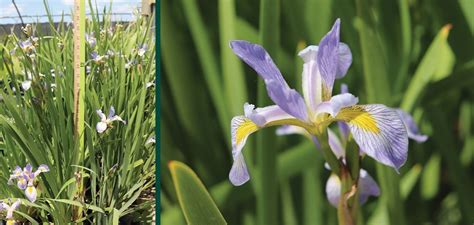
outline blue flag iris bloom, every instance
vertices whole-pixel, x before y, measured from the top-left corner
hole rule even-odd
[[[340,41],[340,20],[337,19],[332,28],[321,40],[319,46],[309,46],[297,54],[304,60],[302,85],[303,95],[289,87],[279,70],[268,53],[259,45],[240,40],[232,41],[230,46],[234,53],[254,70],[264,80],[268,94],[275,105],[258,108],[248,103],[244,105],[244,115],[234,117],[231,122],[232,152],[234,162],[229,175],[232,184],[237,186],[246,183],[250,178],[242,152],[244,146],[249,135],[265,127],[284,125],[292,125],[304,129],[314,140],[318,139],[331,123],[339,122],[346,126],[363,153],[383,164],[392,167],[397,170],[407,161],[408,141],[408,135],[404,123],[396,110],[381,104],[374,104],[358,105],[358,98],[349,93],[343,93],[332,96],[334,81],[344,77],[352,62],[352,55],[349,47]]]

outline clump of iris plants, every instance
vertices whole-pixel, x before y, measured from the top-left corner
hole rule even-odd
[[[264,128],[272,126],[282,126],[277,130],[277,134],[303,134],[312,140],[317,148],[321,150],[327,163],[326,167],[333,172],[325,186],[329,203],[338,208],[338,216],[341,224],[355,224],[357,204],[366,202],[369,196],[377,196],[381,193],[375,181],[361,166],[361,158],[367,156],[382,164],[391,167],[398,172],[407,160],[408,137],[422,143],[427,137],[419,133],[416,125],[409,114],[399,109],[394,109],[381,104],[357,104],[360,100],[348,92],[347,86],[342,86],[342,93],[333,95],[334,80],[344,78],[352,62],[352,54],[348,45],[340,41],[340,22],[339,18],[328,33],[323,37],[318,46],[309,46],[298,53],[304,62],[302,76],[302,95],[288,86],[281,73],[266,50],[259,45],[240,40],[230,42],[230,47],[236,55],[256,71],[259,76],[264,80],[268,94],[275,105],[259,107],[246,103],[244,107],[244,115],[233,117],[231,124],[233,165],[229,174],[229,179],[233,185],[239,186],[249,181],[250,177],[242,151],[249,135]],[[329,127],[334,123],[338,123],[340,136],[336,134]]]

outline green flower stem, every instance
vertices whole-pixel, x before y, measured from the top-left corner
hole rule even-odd
[[[347,166],[350,172],[351,178],[356,181],[358,180],[360,168],[360,159],[359,150],[357,145],[354,141],[350,139],[347,143],[346,148],[346,154]]]
[[[328,141],[328,136],[327,129],[322,129],[322,133],[317,136],[319,141],[324,158],[329,165],[332,171],[340,177],[341,177],[341,174],[340,174],[342,165],[336,157],[330,148]]]

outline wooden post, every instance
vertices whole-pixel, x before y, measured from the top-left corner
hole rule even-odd
[[[73,26],[74,24],[73,36],[74,50],[73,48],[74,82],[73,86],[74,102],[74,138],[78,146],[76,162],[77,165],[81,165],[85,154],[84,145],[84,113],[85,115],[84,104],[85,78],[85,4],[85,0],[74,0],[74,5]],[[83,180],[79,170],[76,173],[76,192],[75,196],[76,200],[82,202],[84,193]],[[75,207],[73,218],[75,220],[82,218],[82,207]]]

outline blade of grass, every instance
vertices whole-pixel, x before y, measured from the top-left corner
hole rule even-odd
[[[290,184],[289,180],[284,180],[280,182],[281,186],[281,191],[282,204],[283,218],[284,224],[298,224],[296,216],[294,202],[293,198]]]
[[[257,210],[258,224],[277,224],[278,218],[278,208],[277,155],[277,146],[275,146],[275,135],[270,128],[262,131],[257,134],[257,158],[259,174],[255,182],[258,182],[257,189]],[[279,41],[280,1],[264,0],[260,0],[260,16],[259,20],[260,34],[260,40],[262,45],[268,52],[271,56],[275,57],[279,47]],[[257,102],[259,106],[264,106],[270,103],[263,80],[259,80]]]
[[[446,63],[445,58],[442,51],[443,45],[447,45],[447,38],[452,25],[445,25],[440,31],[433,41],[429,48],[425,54],[416,71],[415,74],[409,84],[404,96],[403,101],[401,104],[401,108],[408,112],[412,110],[416,102],[420,97],[422,92],[428,83],[431,81],[432,77],[436,72],[440,66]]]
[[[467,175],[465,170],[462,169],[462,166],[459,160],[458,154],[453,154],[453,151],[459,151],[455,143],[455,139],[453,135],[452,128],[446,119],[446,112],[443,112],[444,108],[440,105],[432,109],[430,114],[432,121],[437,121],[437,123],[433,123],[433,128],[434,132],[433,139],[436,147],[440,152],[443,160],[447,165],[447,170],[450,180],[453,185],[456,192],[459,197],[459,201],[462,217],[463,224],[468,224],[472,221],[474,221],[474,205],[472,204],[474,201],[473,195],[470,194],[474,186],[472,179]]]
[[[319,168],[323,161],[319,159],[317,166],[313,167],[306,171],[302,173],[303,179],[303,188],[302,192],[303,204],[303,225],[312,225],[325,224],[323,219],[324,211],[324,207],[326,200],[322,194],[323,192],[322,188],[324,184],[320,179],[320,170]]]
[[[181,0],[181,4],[184,10],[185,14],[192,36],[195,46],[196,46],[203,72],[203,74],[206,79],[207,85],[209,89],[211,97],[217,113],[222,130],[226,137],[230,137],[230,117],[226,110],[225,100],[223,97],[222,81],[219,76],[219,69],[217,65],[218,61],[212,49],[209,37],[197,4],[195,0]],[[230,147],[230,138],[227,138],[227,141]]]
[[[237,56],[232,52],[229,46],[230,41],[236,38],[236,26],[235,3],[233,0],[219,0],[218,4],[219,8],[219,27],[220,37],[221,59],[222,70],[226,100],[230,115],[240,115],[242,112],[242,106],[247,100],[247,95],[246,93],[247,89],[245,83],[245,79],[241,63]]]

